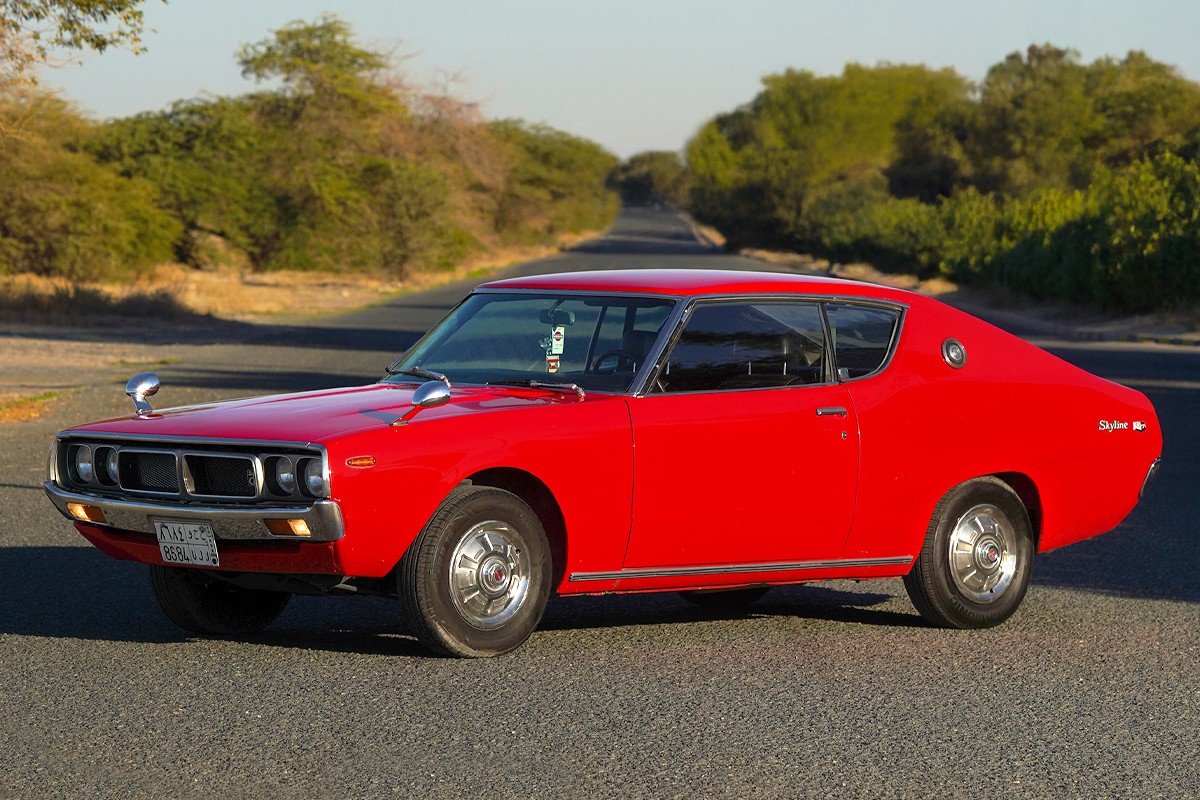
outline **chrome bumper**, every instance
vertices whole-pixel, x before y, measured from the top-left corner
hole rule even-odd
[[[1139,501],[1142,499],[1147,489],[1155,477],[1161,465],[1161,456],[1153,461],[1148,470],[1138,496]]]
[[[307,506],[293,507],[241,507],[158,504],[126,499],[119,499],[68,492],[51,480],[43,485],[47,495],[63,516],[73,521],[79,521],[68,511],[68,504],[75,503],[99,509],[104,513],[106,523],[90,523],[121,530],[155,534],[153,520],[158,519],[204,522],[211,524],[217,539],[238,540],[309,541],[327,542],[340,540],[345,533],[340,507],[330,500],[318,500]],[[265,520],[303,520],[312,534],[306,537],[276,536],[265,527]]]

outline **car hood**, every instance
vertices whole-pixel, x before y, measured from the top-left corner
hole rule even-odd
[[[75,431],[167,439],[192,437],[319,443],[373,429],[386,428],[403,415],[413,411],[412,398],[418,384],[375,384],[374,385],[240,399],[207,404],[156,410],[149,415],[114,418],[86,424],[70,429]],[[535,404],[556,404],[581,402],[576,395],[547,390],[503,387],[463,387],[455,386],[449,403],[415,412],[422,422],[445,417],[496,411]]]

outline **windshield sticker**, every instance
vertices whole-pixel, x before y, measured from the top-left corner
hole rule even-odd
[[[547,371],[550,373],[558,373],[560,361],[560,356],[554,355],[549,355],[546,357]]]

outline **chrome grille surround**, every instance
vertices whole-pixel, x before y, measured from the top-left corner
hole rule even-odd
[[[184,484],[189,495],[208,498],[241,497],[252,499],[257,497],[263,489],[263,468],[264,458],[256,456],[183,452],[183,470]]]
[[[254,505],[308,503],[327,498],[329,486],[329,463],[325,447],[312,443],[211,439],[163,439],[133,435],[92,434],[85,431],[73,431],[59,435],[50,453],[49,480],[69,492],[113,498],[141,498],[165,505],[186,505],[194,503]],[[266,480],[266,464],[282,455],[296,460],[313,458],[321,461],[327,490],[319,497],[308,493],[300,481],[292,493],[282,493],[276,482]],[[116,485],[97,478],[85,482],[69,466],[75,452],[83,446],[93,451],[116,449],[119,468]]]
[[[167,450],[155,450],[135,448],[121,448],[117,450],[118,458],[119,488],[125,491],[147,494],[162,495],[179,495],[178,455],[174,452]]]

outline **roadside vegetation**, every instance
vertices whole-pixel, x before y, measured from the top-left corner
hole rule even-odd
[[[632,205],[661,204],[684,209],[689,205],[692,182],[692,176],[679,153],[667,151],[649,151],[634,155],[616,167],[609,176],[609,186],[620,193],[623,202]]]
[[[1200,87],[1140,52],[1083,64],[1076,53],[1046,45],[1008,56],[977,87],[953,70],[904,65],[847,66],[841,76],[823,77],[797,70],[765,77],[763,90],[747,104],[710,120],[687,146],[691,211],[698,220],[718,228],[731,245],[788,249],[842,261],[869,261],[882,269],[944,277],[957,282],[998,284],[1044,299],[1063,299],[1122,312],[1194,306],[1200,295]]]
[[[604,182],[618,160],[592,141],[518,120],[488,121],[470,103],[408,82],[392,56],[363,47],[343,20],[327,15],[311,22],[293,22],[235,54],[244,74],[258,88],[240,96],[180,100],[166,110],[98,123],[28,80],[0,83],[0,275],[39,276],[70,286],[100,282],[131,283],[148,277],[163,262],[177,262],[192,269],[264,276],[281,270],[364,274],[401,282],[418,274],[441,271],[505,248],[553,243],[566,234],[603,228],[614,218],[619,200]]]

